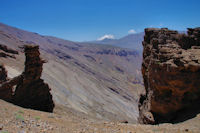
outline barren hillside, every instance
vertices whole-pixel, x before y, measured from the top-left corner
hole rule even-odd
[[[36,44],[40,46],[40,51],[44,60],[49,61],[44,64],[43,74],[42,77],[47,84],[52,88],[52,94],[56,106],[61,106],[64,108],[70,108],[79,112],[85,113],[87,115],[101,119],[123,121],[125,120],[136,124],[138,116],[138,103],[139,95],[144,91],[142,77],[140,72],[141,58],[137,51],[119,48],[105,45],[81,44],[52,37],[39,35],[40,34],[25,31],[2,24],[0,24],[0,44],[19,51],[19,55],[15,55],[16,59],[8,57],[0,59],[0,62],[4,64],[8,72],[8,76],[13,77],[21,73],[24,67],[24,55],[21,46],[25,44]]]

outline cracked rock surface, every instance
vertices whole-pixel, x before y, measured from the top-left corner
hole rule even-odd
[[[148,124],[153,124],[157,123],[170,122],[174,123],[183,121],[196,116],[196,115],[200,110],[199,106],[200,96],[200,85],[199,87],[200,79],[200,28],[188,29],[188,34],[180,34],[176,31],[169,30],[165,28],[159,29],[151,28],[149,29],[145,29],[145,35],[143,43],[144,50],[143,55],[142,72],[146,91],[146,95],[142,96],[141,95],[139,108],[140,112],[140,122]]]

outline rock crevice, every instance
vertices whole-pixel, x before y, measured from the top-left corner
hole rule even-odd
[[[153,28],[148,28],[150,29],[145,29],[145,34],[143,44],[144,49],[143,52],[143,56],[142,71],[146,93],[146,95],[140,97],[139,110],[140,114],[139,121],[146,124],[153,124],[166,122],[170,122],[174,123],[182,121],[195,116],[197,112],[200,112],[199,102],[200,100],[200,41],[200,28],[188,29],[188,34],[180,34],[176,31],[166,29],[168,28],[157,29]]]

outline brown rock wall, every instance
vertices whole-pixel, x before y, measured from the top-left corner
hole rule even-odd
[[[200,34],[200,28],[192,29],[188,29],[188,35],[180,34],[176,31],[169,30],[165,28],[161,29],[154,29],[145,29],[145,35],[143,43],[144,48],[143,55],[142,71],[146,92],[146,96],[141,96],[139,108],[140,112],[140,116],[139,121],[143,123],[148,123],[152,124],[166,122],[178,122],[187,118],[191,117],[200,109],[199,105],[200,95]],[[191,116],[188,116],[188,111]]]

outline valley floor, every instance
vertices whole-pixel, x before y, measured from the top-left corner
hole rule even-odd
[[[56,107],[54,113],[48,113],[29,109],[25,109],[6,102],[0,99],[0,133],[41,133],[39,132],[46,133],[144,133],[142,132],[149,133],[178,133],[182,132],[195,133],[200,133],[200,115],[198,115],[194,118],[185,122],[177,124],[169,124],[151,125],[129,124],[122,123],[116,122],[108,122],[87,117],[83,114],[73,112],[69,109],[70,110],[65,111],[58,107]]]

